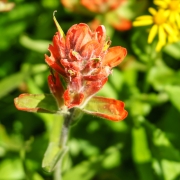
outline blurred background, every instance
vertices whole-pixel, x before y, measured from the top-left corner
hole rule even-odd
[[[148,14],[148,7],[156,7],[151,0],[109,0],[104,1],[92,0],[50,0],[20,0],[10,1],[0,0],[0,180],[53,180],[53,173],[46,172],[42,167],[42,160],[47,147],[55,115],[47,114],[30,113],[16,110],[13,99],[23,93],[31,93],[35,94],[48,93],[47,77],[50,71],[44,61],[44,54],[49,54],[48,49],[56,30],[53,20],[53,11],[57,10],[56,17],[65,33],[74,24],[82,22],[88,23],[92,30],[100,24],[104,24],[107,30],[107,35],[112,41],[112,46],[120,45],[127,48],[128,54],[123,63],[113,70],[108,82],[97,95],[118,99],[124,101],[129,114],[125,120],[120,122],[113,122],[88,115],[84,115],[71,129],[68,142],[69,150],[64,159],[62,170],[63,180],[170,180],[180,180],[180,174],[180,52],[180,41],[167,45],[158,52],[154,51],[157,43],[157,37],[151,44],[147,43],[149,26],[133,27],[132,23],[137,16]]]

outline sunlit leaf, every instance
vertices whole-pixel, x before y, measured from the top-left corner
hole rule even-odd
[[[164,62],[160,60],[157,60],[156,66],[153,66],[150,70],[148,76],[147,81],[153,85],[155,89],[159,90],[163,90],[164,89],[166,85],[173,83],[177,83],[180,82],[178,75],[174,71],[164,64]]]
[[[150,150],[148,146],[147,136],[144,128],[140,126],[141,127],[134,127],[132,130],[132,137],[133,141],[132,145],[132,153],[135,164],[139,173],[140,179],[154,180],[153,179],[153,171],[151,165],[152,158]]]
[[[21,149],[22,145],[21,143],[14,140],[10,137],[8,135],[5,128],[0,124],[0,147],[3,147],[6,151],[8,150],[15,151],[19,151]]]
[[[20,72],[13,74],[5,78],[0,81],[0,98],[1,98],[6,95],[10,92],[18,87],[23,81],[25,77],[24,73]]]
[[[151,61],[157,57],[157,54],[155,50],[155,46],[154,42],[153,44],[148,44],[147,41],[148,33],[144,30],[146,29],[138,29],[132,36],[132,42],[131,44],[133,49],[135,53],[139,59],[145,62],[147,62]],[[142,37],[143,35],[143,39]]]
[[[132,147],[134,161],[137,163],[143,163],[150,162],[151,158],[151,154],[148,147],[146,133],[145,134],[145,129],[143,127],[139,127],[135,128],[135,126],[132,131],[133,145],[133,149]]]
[[[85,107],[82,110],[83,112],[100,117],[110,120],[114,121],[118,121],[122,120],[126,117],[128,113],[127,112],[124,108],[124,103],[121,101],[113,99],[96,96],[94,97],[92,97]]]
[[[23,179],[25,178],[25,174],[23,169],[21,160],[16,158],[17,159],[11,159],[13,158],[9,159],[8,159],[1,161],[0,166],[0,179],[4,180],[9,179],[9,180],[12,179],[10,180],[19,179]]]
[[[178,60],[180,60],[180,50],[179,52],[180,46],[180,42],[175,42],[177,43],[170,44],[164,47],[164,51],[172,57]]]
[[[41,40],[34,40],[27,36],[24,35],[20,37],[20,43],[25,47],[31,50],[36,51],[41,53],[45,53],[47,50],[50,43],[49,41]]]
[[[19,110],[31,112],[35,112],[52,113],[59,113],[58,107],[56,102],[53,96],[54,95],[48,94],[22,94],[14,100],[16,108]]]
[[[121,155],[120,149],[116,147],[110,147],[105,151],[104,156],[105,154],[105,158],[103,158],[102,162],[102,166],[106,169],[111,169],[116,167],[119,166],[122,160]]]
[[[168,93],[169,97],[170,100],[175,107],[180,111],[180,86],[172,86],[174,85],[170,86],[171,85],[167,86],[166,85],[165,91]]]
[[[75,166],[64,174],[63,179],[63,180],[67,180],[74,179],[74,177],[79,180],[91,180],[98,170],[98,165],[99,167],[98,160],[97,158],[96,160],[90,161],[84,161]]]
[[[164,174],[163,175],[165,180],[174,179],[178,178],[180,175],[180,170],[179,172],[180,166],[180,156],[179,152],[171,143],[164,132],[157,128],[153,125],[148,122],[149,121],[144,121],[143,124],[147,132],[147,133],[151,139],[151,143],[152,155],[156,159],[159,164],[156,164],[155,172],[157,170],[160,175]],[[167,173],[163,173],[166,171],[167,171]],[[168,171],[166,170],[169,169]]]

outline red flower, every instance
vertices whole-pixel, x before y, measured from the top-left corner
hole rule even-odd
[[[15,99],[15,106],[20,110],[31,112],[44,112],[56,114],[70,114],[69,108],[76,108],[80,110],[76,112],[83,112],[114,121],[119,121],[125,119],[128,113],[124,108],[124,103],[121,101],[113,99],[95,96],[93,95],[100,90],[107,81],[109,75],[112,71],[112,68],[118,65],[123,60],[127,53],[126,49],[120,46],[109,48],[110,44],[110,40],[106,41],[106,35],[104,26],[98,26],[95,31],[91,31],[88,25],[82,23],[74,25],[69,29],[66,36],[64,34],[58,23],[54,17],[58,30],[53,39],[53,45],[49,45],[50,57],[45,54],[45,59],[51,70],[51,74],[48,78],[48,83],[52,94],[25,94],[21,95]]]
[[[107,11],[114,10],[120,6],[122,2],[123,4],[124,0],[91,0],[91,2],[90,4],[88,0],[81,0],[80,3],[89,10],[93,12],[100,13],[109,12]]]
[[[112,68],[118,65],[123,60],[127,53],[126,49],[120,46],[109,48],[110,44],[110,40],[106,40],[106,31],[103,25],[98,26],[95,31],[91,31],[88,25],[83,23],[73,25],[68,31],[65,37],[65,35],[57,22],[55,18],[54,18],[58,31],[54,36],[53,41],[53,45],[49,45],[50,57],[45,54],[45,60],[48,65],[55,71],[55,75],[53,72],[48,78],[49,86],[57,101],[60,109],[77,107],[83,109],[95,93],[99,91],[107,81],[109,76],[112,72]],[[124,119],[127,115],[127,113],[124,109],[124,102],[118,101],[117,105],[121,104],[121,108],[120,108],[124,115]],[[103,98],[94,98],[98,101],[102,101]],[[112,103],[118,100],[113,100]],[[104,102],[108,102],[106,99]],[[117,108],[119,112],[119,107],[117,107]]]
[[[61,75],[62,75],[65,80],[67,84],[67,89],[63,89],[63,97],[65,105],[69,108],[76,106],[83,106],[87,99],[88,99],[103,87],[107,80],[107,78],[111,73],[111,69],[119,64],[123,60],[127,53],[125,48],[119,46],[110,48],[109,49],[110,41],[106,41],[106,31],[103,25],[97,27],[96,31],[92,32],[86,24],[80,23],[72,26],[68,31],[65,38],[61,33],[57,32],[53,39],[53,45],[49,45],[49,50],[51,54],[49,58],[46,54],[45,57],[46,61],[49,66]],[[51,80],[52,76],[50,76],[49,79],[50,88],[51,88],[53,81]],[[60,84],[59,79],[60,78],[56,78],[57,83]]]

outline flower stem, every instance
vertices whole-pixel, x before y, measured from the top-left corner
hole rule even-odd
[[[74,109],[72,109],[68,112],[71,112],[67,115],[64,115],[64,121],[61,132],[59,140],[59,147],[63,148],[64,147],[65,147],[68,137],[69,129],[69,125],[70,127],[71,122],[73,119],[73,115]]]
[[[70,125],[73,119],[74,109],[70,109],[69,113],[70,112],[68,115],[64,115],[64,120],[61,131],[59,139],[59,148],[62,149],[66,149],[66,145],[68,138],[69,131]],[[62,158],[60,158],[57,163],[54,171],[54,180],[62,180],[61,173]]]

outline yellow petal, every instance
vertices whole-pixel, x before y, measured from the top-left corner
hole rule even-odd
[[[150,20],[145,20],[135,21],[133,22],[133,26],[144,26],[148,25],[153,24],[153,19],[148,19]]]
[[[142,15],[144,16],[140,16],[135,19],[137,20],[149,20],[154,18],[150,15]]]
[[[167,8],[168,5],[166,5],[168,4],[163,1],[159,0],[155,0],[154,3],[155,5],[159,6],[159,7],[164,9]]]
[[[180,14],[177,13],[175,18],[178,26],[179,29],[180,27]]]
[[[169,24],[165,23],[162,25],[164,29],[165,29],[168,34],[172,35],[176,34],[175,33],[173,29]]]
[[[150,32],[148,38],[148,43],[152,43],[152,41],[153,41],[155,36],[157,33],[158,29],[158,25],[153,25],[151,29],[150,28]]]
[[[165,10],[163,11],[164,17],[168,18],[168,17],[170,14],[170,10]]]
[[[165,1],[166,4],[168,4],[173,0],[162,0]]]
[[[151,8],[148,9],[151,14],[154,15],[158,12],[153,8],[149,7]]]
[[[162,44],[159,40],[156,46],[156,51],[159,52],[162,48],[164,45],[165,44]]]
[[[176,22],[175,21],[175,17],[176,13],[172,12],[171,13],[169,17],[169,21],[172,23]]]
[[[159,26],[159,30],[158,34],[159,38],[159,42],[158,43],[162,45],[165,45],[166,41],[166,34],[164,30],[163,26]]]

